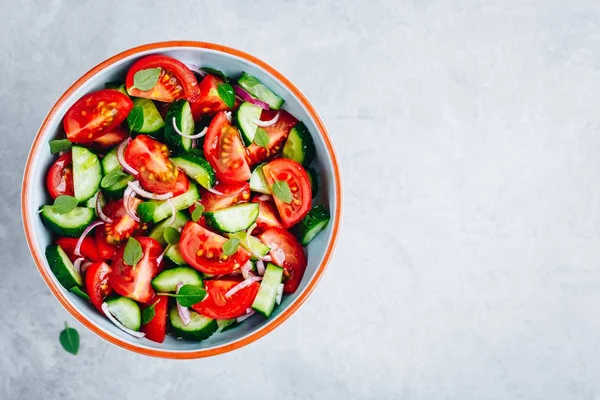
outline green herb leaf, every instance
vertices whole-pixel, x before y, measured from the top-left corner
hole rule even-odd
[[[152,89],[157,83],[161,73],[161,67],[145,69],[137,71],[134,75],[134,87],[142,91],[148,91]]]
[[[206,296],[206,291],[203,287],[188,284],[181,287],[177,294],[173,295],[177,300],[181,306],[185,307],[189,307],[202,301]]]
[[[78,205],[78,201],[75,197],[67,195],[61,195],[56,198],[52,207],[53,212],[60,214],[66,214],[72,211]]]
[[[222,79],[227,82],[229,81],[229,79],[222,71],[208,67],[201,67],[200,70],[212,75],[216,76]]]
[[[144,325],[150,322],[154,318],[156,313],[155,311],[155,307],[159,300],[156,301],[156,302],[149,306],[143,309],[141,313],[141,321],[142,325]]]
[[[260,127],[258,127],[254,138],[254,143],[261,147],[268,148],[268,146],[270,138],[266,131]]]
[[[230,256],[231,256],[236,253],[240,244],[240,240],[236,238],[231,238],[224,243],[222,247],[223,251],[223,255]]]
[[[137,208],[137,212],[138,216],[142,222],[149,222],[153,220],[153,216],[156,208],[156,204],[154,202],[146,201],[148,202],[143,202],[139,204]]]
[[[293,197],[289,187],[286,181],[275,181],[272,187],[272,191],[274,195],[284,202],[288,204],[292,201]]]
[[[222,100],[224,101],[229,108],[233,108],[235,104],[235,94],[233,89],[231,85],[227,83],[222,83],[217,87],[217,91]]]
[[[196,222],[202,217],[204,210],[204,206],[201,204],[196,202],[194,210],[192,211],[191,216],[193,221]]]
[[[79,297],[85,300],[90,301],[90,297],[83,291],[77,286],[75,286],[69,289],[69,291],[73,293]]]
[[[103,177],[101,181],[101,187],[104,188],[108,188],[110,187],[116,183],[122,178],[127,178],[125,177],[129,176],[122,171],[118,169],[112,171]]]
[[[128,115],[127,120],[128,125],[131,133],[131,131],[139,131],[143,127],[144,121],[144,116],[143,107],[138,105],[133,108]]]
[[[141,245],[135,238],[130,237],[127,242],[125,247],[123,259],[126,264],[135,267],[142,257],[143,253]]]
[[[71,146],[71,142],[67,139],[56,139],[58,140],[53,140],[49,142],[50,150],[51,153],[54,154],[68,150]]]
[[[166,242],[170,245],[175,245],[179,243],[180,238],[180,234],[178,230],[170,226],[167,226],[163,232],[163,236]]]
[[[74,355],[78,354],[78,350],[80,345],[80,339],[78,331],[76,329],[68,327],[68,326],[65,320],[65,329],[61,332],[59,336],[59,340],[64,350]]]

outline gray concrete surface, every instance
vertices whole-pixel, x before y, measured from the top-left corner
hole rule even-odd
[[[0,399],[111,399],[190,398],[276,399],[593,399],[600,396],[600,52],[600,3],[593,0],[535,0],[239,1],[1,1],[0,48],[0,161],[0,244],[2,253],[0,288]],[[344,224],[337,253],[317,291],[300,311],[275,332],[246,348],[215,358],[181,362],[146,358],[114,347],[77,324],[52,297],[32,263],[22,233],[19,206],[20,183],[26,154],[45,113],[67,86],[95,64],[120,51],[142,43],[178,38],[212,41],[240,48],[273,64],[302,88],[326,121],[341,157],[346,191]],[[80,329],[82,345],[77,358],[61,350],[57,336],[65,320]]]

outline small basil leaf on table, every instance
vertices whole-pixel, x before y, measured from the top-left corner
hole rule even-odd
[[[69,327],[65,320],[65,329],[60,332],[59,339],[60,342],[65,351],[69,352],[71,354],[76,355],[78,352],[80,344],[80,339],[79,334],[77,330]]]
[[[141,245],[135,238],[129,237],[124,250],[124,254],[123,259],[126,264],[135,267],[142,257],[143,253]]]
[[[71,142],[67,139],[56,139],[58,140],[53,140],[49,142],[50,150],[51,153],[54,154],[66,151],[67,150],[71,147]]]

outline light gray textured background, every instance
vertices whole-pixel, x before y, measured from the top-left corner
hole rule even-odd
[[[0,148],[0,245],[3,256],[0,289],[0,399],[112,399],[186,398],[280,399],[595,399],[600,394],[600,3],[595,0],[550,0],[226,1],[0,1],[0,131],[3,139]],[[138,44],[169,39],[193,39],[222,43],[250,52],[282,71],[304,91],[326,122],[341,158],[345,187],[345,213],[339,247],[326,275],[308,302],[282,327],[246,348],[215,358],[182,362],[147,358],[116,348],[78,325],[49,293],[32,262],[23,237],[19,208],[20,185],[25,158],[37,128],[56,98],[80,75],[109,56]],[[57,336],[65,320],[81,329],[81,354],[74,358],[60,349]]]

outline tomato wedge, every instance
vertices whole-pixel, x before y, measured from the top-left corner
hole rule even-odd
[[[203,115],[211,115],[221,111],[231,110],[219,95],[218,90],[219,85],[224,83],[223,80],[213,75],[207,74],[201,81],[199,84],[200,95],[198,101],[190,103],[192,114],[195,121],[199,121]]]
[[[250,259],[250,253],[240,246],[235,254],[229,257],[223,255],[222,247],[227,239],[202,227],[198,223],[188,222],[181,233],[180,245],[180,249],[182,256],[187,263],[194,268],[204,273],[212,275],[222,275],[229,274],[243,265]]]
[[[80,250],[81,257],[83,257],[93,262],[97,262],[103,259],[98,252],[95,240],[92,237],[88,236],[83,240]],[[65,252],[68,256],[71,261],[73,261],[79,257],[75,255],[75,249],[79,238],[74,238],[60,237],[56,242]],[[103,229],[99,227],[95,229]]]
[[[115,255],[119,249],[119,246],[111,245],[113,244],[108,243],[107,239],[107,235],[105,230],[102,226],[95,229],[94,235],[97,247],[98,252],[100,256],[103,260],[111,260]]]
[[[46,178],[46,184],[48,192],[53,199],[61,195],[66,195],[73,196],[74,194],[72,163],[72,156],[70,151],[69,151],[58,158],[51,166],[48,171]]]
[[[140,302],[147,303],[154,295],[154,291],[151,285],[151,280],[159,271],[159,264],[157,260],[158,256],[162,253],[162,248],[159,242],[154,239],[147,237],[136,237],[142,248],[143,255],[140,261],[134,266],[126,265],[123,259],[125,249],[125,245],[119,250],[113,259],[111,265],[113,270],[109,281],[115,291],[119,294]]]
[[[308,175],[301,165],[292,160],[280,158],[270,162],[263,167],[263,171],[266,179],[271,188],[276,181],[285,181],[290,189],[292,196],[291,202],[287,203],[275,195],[274,200],[284,227],[288,228],[300,221],[310,211],[312,198],[312,194],[310,182]]]
[[[146,308],[154,304],[154,308],[155,314],[154,318],[144,325],[139,329],[146,334],[145,338],[159,343],[163,343],[166,336],[166,326],[168,302],[168,296],[156,296]]]
[[[89,266],[85,275],[85,283],[86,291],[93,305],[101,312],[103,311],[101,307],[105,298],[112,293],[112,288],[109,284],[109,277],[112,271],[110,266],[104,262],[96,262]]]
[[[141,97],[168,103],[173,102],[179,99],[186,99],[190,101],[197,101],[200,94],[196,78],[192,71],[183,63],[171,57],[160,55],[150,55],[140,59],[133,64],[127,73],[125,83],[128,93],[132,96],[137,97]],[[138,89],[134,87],[134,77],[137,72],[144,70],[155,68],[160,68],[161,70],[156,84],[150,90],[144,91]]]
[[[92,142],[107,133],[112,131],[120,125],[125,119],[133,107],[133,103],[129,97],[118,91],[109,89],[104,89],[86,95],[79,99],[66,113],[63,120],[63,126],[68,139],[72,142],[77,143],[83,143]]]
[[[283,227],[278,217],[276,209],[271,197],[267,195],[256,195],[252,201],[259,204],[259,214],[256,221],[257,227],[255,232],[260,232],[272,227]]]
[[[245,149],[237,129],[231,125],[224,111],[216,114],[208,128],[203,147],[206,158],[215,170],[217,178],[221,181],[227,183],[235,183],[250,180],[251,172],[246,159]]]
[[[205,287],[209,296],[199,303],[192,306],[195,311],[210,318],[217,319],[230,319],[239,317],[245,314],[247,309],[251,307],[260,287],[259,282],[253,282],[248,286],[238,291],[230,297],[226,299],[225,295],[229,290],[241,282],[242,278],[230,278],[226,279],[205,280]]]
[[[175,196],[185,193],[189,188],[189,181],[186,175],[178,169],[176,165],[169,159],[169,150],[167,146],[156,140],[146,135],[138,135],[126,148],[124,154],[125,161],[133,168],[139,172],[137,178],[141,186],[148,191],[158,194],[164,194],[170,192]]]
[[[284,293],[289,294],[295,292],[301,281],[307,265],[307,259],[302,246],[298,242],[294,236],[286,230],[281,228],[270,228],[258,236],[263,243],[271,248],[271,257],[276,261],[276,257],[272,254],[278,248],[282,250],[285,255],[285,260],[279,266],[284,267]]]
[[[120,127],[112,131],[104,134],[95,140],[94,142],[99,148],[103,150],[107,150],[121,143],[121,142],[129,137],[129,133],[121,127]]]
[[[283,110],[263,110],[260,119],[262,121],[267,121],[273,119],[279,112],[279,118],[275,124],[263,128],[269,137],[269,142],[266,149],[254,143],[251,144],[247,149],[250,165],[254,165],[259,163],[278,154],[285,142],[291,129],[297,124],[297,119],[287,112]]]
[[[125,210],[123,198],[118,200],[111,201],[106,204],[103,209],[104,214],[113,220],[110,222],[106,222],[104,225],[105,237],[107,244],[117,245],[121,244],[128,238],[134,234],[140,227],[140,223],[136,221]],[[142,201],[134,197],[131,201],[131,208],[135,210]]]
[[[250,197],[250,188],[248,182],[242,182],[238,183],[230,184],[223,183],[219,183],[213,188],[224,195],[220,195],[206,190],[203,190],[201,194],[202,196],[200,201],[206,211],[214,211],[228,207],[241,202],[247,202]]]

